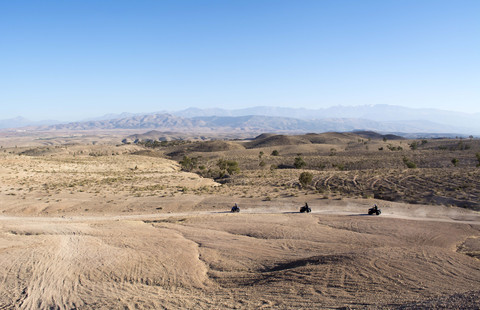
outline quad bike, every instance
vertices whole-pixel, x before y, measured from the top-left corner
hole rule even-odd
[[[305,205],[301,207],[300,210],[301,213],[306,213],[304,212],[309,213],[311,212],[311,208],[307,205]]]
[[[236,205],[234,205],[231,210],[232,213],[236,212],[240,212],[240,208]]]
[[[369,209],[368,211],[368,215],[372,215],[374,214],[379,215],[381,214],[381,210],[375,205],[375,206]]]

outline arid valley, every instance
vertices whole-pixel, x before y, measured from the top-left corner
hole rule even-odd
[[[41,135],[7,132],[0,134],[0,309],[406,309],[422,308],[445,309],[477,309],[480,296],[480,146],[479,139],[409,139],[369,132],[290,135],[265,134],[234,139],[202,140],[176,137],[154,132],[138,135],[134,132],[48,133]],[[367,210],[376,203],[382,211],[381,215],[367,215]],[[300,213],[299,208],[308,202],[312,213]],[[229,212],[236,202],[240,208],[239,214]]]
[[[170,310],[277,309],[480,309],[480,0],[432,1],[207,0],[155,1],[26,1],[0,1],[0,282],[0,310],[29,310],[166,309]]]

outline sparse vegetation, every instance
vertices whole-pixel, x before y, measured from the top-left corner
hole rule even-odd
[[[345,165],[341,163],[340,164],[336,164],[333,166],[339,169],[337,170],[344,171],[345,169]]]
[[[294,166],[295,168],[300,169],[306,166],[306,162],[304,160],[301,156],[297,156],[296,158],[295,156]]]
[[[408,158],[404,156],[403,159],[404,164],[408,167],[408,168],[413,169],[417,168],[417,165],[409,159]]]
[[[400,146],[394,146],[390,144],[388,144],[387,147],[390,151],[401,151],[404,149]]]
[[[185,155],[181,161],[180,162],[181,166],[184,171],[191,171],[195,168],[197,167],[198,158],[191,158]]]
[[[469,150],[471,147],[471,145],[463,142],[464,141],[460,141],[458,144],[457,149],[460,150],[464,151],[465,150]]]
[[[313,179],[313,174],[309,172],[302,172],[299,177],[299,181],[302,186],[302,187],[306,187],[311,184],[311,183]]]
[[[64,147],[51,146],[22,148],[4,148],[5,154],[0,152],[5,158],[20,157],[49,164],[37,164],[33,167],[45,167],[34,172],[39,178],[19,180],[15,188],[25,188],[20,191],[3,191],[4,195],[14,193],[22,199],[27,195],[41,190],[53,205],[57,195],[82,193],[103,196],[107,190],[140,198],[152,196],[173,197],[182,193],[201,195],[226,194],[253,197],[298,197],[301,184],[298,173],[293,168],[322,171],[316,177],[314,192],[332,199],[343,197],[361,197],[400,201],[414,201],[436,204],[443,200],[445,204],[475,208],[479,207],[479,169],[471,169],[480,165],[480,141],[475,139],[466,141],[451,139],[407,141],[389,140],[388,144],[380,140],[352,139],[324,144],[328,139],[323,138],[305,145],[303,136],[294,137],[271,138],[276,144],[268,144],[264,148],[254,143],[246,145],[255,146],[256,150],[250,151],[243,142],[229,141],[165,142],[160,150],[154,150],[139,143],[108,147],[100,143],[96,145]],[[162,157],[173,159],[179,163],[182,171],[194,172],[212,182],[216,180],[224,185],[213,190],[200,190],[177,176],[176,165],[172,165],[172,175],[165,176],[155,168]],[[12,181],[19,171],[32,171],[24,166],[9,171]],[[76,173],[64,178],[66,174],[62,169],[71,164]],[[366,152],[367,145],[376,150],[381,148],[396,152]],[[417,141],[418,147],[415,151],[408,147],[402,150],[402,145],[409,145]],[[104,169],[101,174],[93,173],[98,169]],[[298,143],[298,148],[287,143]],[[117,165],[124,165],[124,171]]]
[[[220,170],[222,175],[226,175],[224,174],[227,173],[231,175],[237,173],[241,172],[240,171],[239,165],[237,161],[231,160],[219,159],[217,163],[217,167],[218,166]]]

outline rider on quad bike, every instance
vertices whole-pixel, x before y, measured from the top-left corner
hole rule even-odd
[[[236,203],[235,203],[231,210],[231,212],[239,212],[240,210],[240,209],[237,205]]]
[[[309,208],[308,203],[304,203],[306,204],[300,208],[300,212],[303,213],[305,212],[310,213],[311,211],[310,206]]]
[[[375,203],[374,206],[375,207],[373,207],[368,210],[368,214],[370,215],[377,214],[375,215],[380,215],[381,213],[381,211]]]

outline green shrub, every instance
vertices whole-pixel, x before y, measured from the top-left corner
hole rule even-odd
[[[240,171],[238,162],[233,160],[228,160],[220,159],[219,161],[218,159],[217,165],[220,169],[224,175],[226,171],[229,174],[239,173]]]
[[[187,156],[184,156],[182,160],[179,162],[182,168],[182,170],[187,171],[192,171],[197,165],[197,158],[191,158]]]
[[[388,144],[387,147],[390,151],[400,151],[404,149],[400,146],[396,147],[390,144]]]
[[[306,163],[301,156],[297,156],[295,159],[294,164],[295,168],[299,169],[305,167],[306,165]]]
[[[412,169],[417,168],[417,165],[406,157],[403,157],[403,161],[407,167]]]
[[[302,187],[306,187],[307,185],[311,184],[311,183],[313,179],[313,174],[309,172],[302,172],[299,177],[299,181],[302,186]]]

